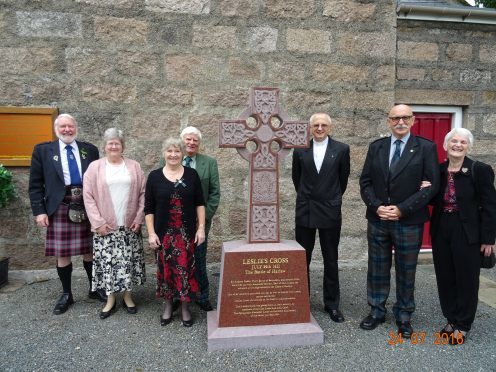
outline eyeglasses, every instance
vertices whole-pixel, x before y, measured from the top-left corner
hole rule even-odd
[[[412,119],[413,116],[409,115],[411,116],[401,116],[389,117],[389,121],[390,119],[394,124],[399,123],[400,120],[404,120],[402,121],[406,122]]]
[[[323,129],[326,129],[330,126],[327,124],[314,124],[313,123],[312,128],[317,129],[320,127]]]

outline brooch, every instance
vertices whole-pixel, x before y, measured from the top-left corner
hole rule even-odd
[[[184,182],[183,178],[180,179],[177,179],[175,183],[174,182],[174,187],[176,188],[180,185],[182,185],[185,189],[186,185]]]
[[[468,168],[464,167],[462,168],[461,169],[462,173],[465,174],[468,172]]]
[[[53,156],[53,160],[56,161],[58,161],[58,155],[54,155],[56,156]]]

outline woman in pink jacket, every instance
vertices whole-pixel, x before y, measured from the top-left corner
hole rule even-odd
[[[124,143],[124,138],[121,130],[110,128],[104,132],[104,149],[105,157],[91,163],[84,176],[84,200],[86,211],[94,233],[93,240],[93,277],[92,286],[93,290],[104,289],[109,299],[100,313],[100,318],[105,319],[112,314],[116,306],[116,298],[115,293],[123,292],[122,306],[129,314],[136,314],[137,308],[132,298],[131,293],[133,285],[141,285],[146,281],[143,244],[141,232],[141,226],[144,219],[144,204],[145,182],[144,174],[140,166],[136,161],[123,157]]]

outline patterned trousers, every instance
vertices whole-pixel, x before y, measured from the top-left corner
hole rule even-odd
[[[381,318],[385,317],[386,311],[386,303],[390,290],[390,271],[392,263],[392,250],[394,246],[396,280],[396,301],[393,307],[394,316],[397,321],[409,321],[415,308],[414,293],[417,260],[422,240],[423,224],[417,225],[404,225],[399,221],[381,221],[368,222],[367,236],[368,244],[367,298],[371,309],[371,313],[374,317]]]

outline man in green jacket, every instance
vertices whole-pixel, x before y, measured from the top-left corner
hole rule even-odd
[[[191,126],[186,128],[182,131],[180,136],[185,146],[186,154],[183,159],[183,166],[194,168],[200,177],[206,210],[205,242],[196,247],[195,254],[196,277],[199,283],[200,291],[197,304],[202,310],[207,311],[214,310],[209,299],[209,284],[206,267],[207,240],[213,217],[218,207],[220,199],[220,187],[217,161],[213,158],[207,155],[199,154],[200,144],[202,137],[202,133],[196,128]]]

